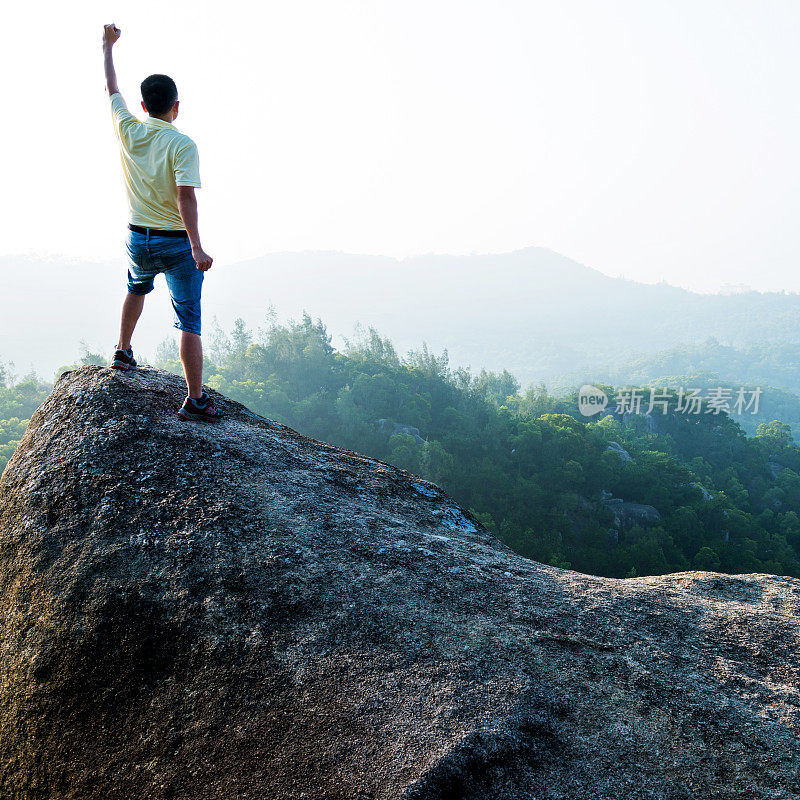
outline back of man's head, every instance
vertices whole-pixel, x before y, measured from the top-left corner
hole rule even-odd
[[[142,99],[149,114],[154,115],[164,115],[173,107],[178,98],[177,86],[169,76],[161,74],[154,74],[147,77],[141,84]]]

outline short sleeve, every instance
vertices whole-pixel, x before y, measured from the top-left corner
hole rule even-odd
[[[123,139],[133,126],[139,126],[140,122],[128,109],[122,96],[118,91],[110,96],[112,117],[116,134]]]
[[[174,170],[176,186],[186,186],[200,188],[201,186],[199,167],[199,157],[197,147],[193,141],[187,137],[186,142],[181,145],[176,151],[174,163]]]

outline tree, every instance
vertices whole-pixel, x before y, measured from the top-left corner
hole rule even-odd
[[[696,554],[693,560],[693,566],[695,570],[702,571],[717,571],[721,563],[718,553],[711,547],[703,546]]]
[[[773,419],[770,423],[760,423],[757,428],[756,435],[759,438],[768,439],[778,446],[783,447],[793,443],[793,439],[792,430],[790,425]]]

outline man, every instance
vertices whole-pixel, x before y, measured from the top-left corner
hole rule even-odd
[[[118,139],[130,212],[130,221],[127,239],[128,265],[128,292],[123,304],[119,338],[112,364],[113,368],[127,370],[137,368],[131,345],[131,337],[142,311],[145,295],[152,291],[155,275],[164,272],[175,313],[175,327],[181,331],[180,354],[187,385],[187,397],[177,414],[183,420],[218,422],[223,416],[202,388],[201,291],[204,275],[214,260],[201,248],[195,190],[201,186],[197,148],[192,139],[178,131],[172,123],[178,115],[179,105],[176,84],[167,75],[150,75],[141,84],[142,108],[149,115],[144,123],[129,112],[118,88],[112,50],[122,31],[113,24],[104,25],[103,43],[106,86],[110,99],[115,132]]]

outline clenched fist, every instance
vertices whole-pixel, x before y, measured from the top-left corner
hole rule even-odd
[[[104,25],[103,40],[103,45],[111,47],[120,37],[121,31],[114,23]]]
[[[212,267],[213,259],[199,246],[197,247],[192,247],[192,255],[196,263],[196,268],[203,272],[207,271]]]

